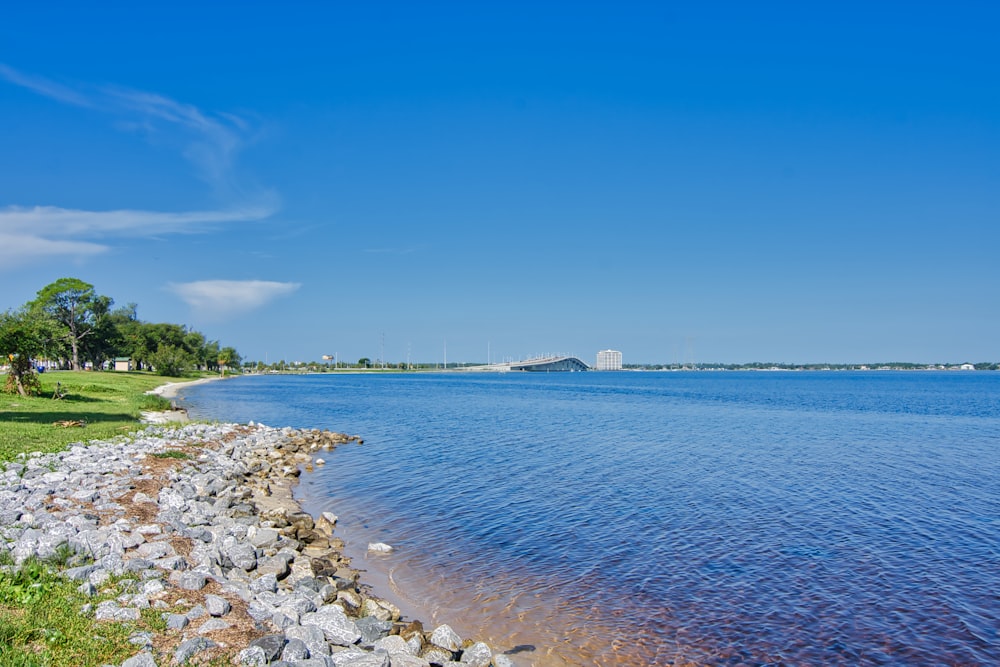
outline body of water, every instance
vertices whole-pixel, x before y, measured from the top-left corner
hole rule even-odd
[[[349,552],[382,592],[425,622],[447,622],[463,635],[491,640],[523,665],[703,664],[788,665],[1000,665],[1000,372],[625,373],[375,374],[249,377],[191,387],[181,395],[194,418],[322,428],[358,434],[366,441],[325,454],[328,464],[304,476],[298,490],[308,510],[338,513]],[[397,548],[390,556],[366,556],[367,541],[384,541]]]

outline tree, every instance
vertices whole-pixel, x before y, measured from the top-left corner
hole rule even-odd
[[[96,296],[93,305],[93,324],[90,330],[90,334],[81,339],[79,351],[81,358],[91,362],[94,368],[100,368],[109,359],[117,356],[116,352],[121,346],[118,325],[126,315],[119,309],[112,312],[111,307],[113,300],[106,296]]]
[[[36,311],[25,307],[17,311],[8,311],[0,315],[0,353],[9,364],[10,368],[5,385],[5,391],[19,394],[23,396],[40,393],[40,383],[34,369],[32,359],[42,351],[51,333],[50,322]]]
[[[371,361],[368,357],[364,357],[360,359],[359,358],[358,365],[359,367],[368,368],[370,365]]]
[[[108,311],[113,302],[110,298],[97,295],[92,285],[76,278],[61,278],[40,290],[31,305],[47,314],[60,326],[61,337],[70,345],[72,370],[80,370],[79,351],[81,340],[93,332],[99,313]]]
[[[218,354],[218,361],[220,369],[220,374],[224,374],[227,367],[239,367],[241,362],[240,356],[234,348],[230,347],[223,347]]]
[[[156,351],[149,355],[148,359],[157,375],[177,377],[181,376],[194,362],[191,356],[181,347],[169,344],[160,343]]]

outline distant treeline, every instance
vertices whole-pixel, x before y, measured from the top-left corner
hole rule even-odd
[[[982,362],[971,364],[926,364],[906,362],[873,363],[863,364],[825,364],[821,363],[805,364],[773,363],[767,362],[754,362],[738,364],[702,363],[694,364],[624,364],[623,368],[631,370],[802,370],[954,370],[971,367],[977,370],[1000,370],[1000,363],[990,362]]]
[[[45,363],[64,369],[80,370],[85,367],[96,369],[111,368],[115,359],[128,359],[134,369],[150,369],[162,375],[179,376],[194,369],[215,370],[240,367],[240,356],[233,347],[221,347],[218,341],[210,341],[201,333],[180,324],[144,322],[138,318],[136,303],[113,309],[114,299],[97,293],[92,285],[76,278],[62,278],[38,291],[36,298],[20,307],[0,314],[0,353],[9,367],[7,389],[24,393],[37,385],[37,379],[32,380],[35,365]]]

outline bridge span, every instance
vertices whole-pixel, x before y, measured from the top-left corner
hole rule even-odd
[[[552,356],[502,364],[513,371],[551,372],[584,371],[589,370],[589,366],[579,359],[575,357],[565,356]]]

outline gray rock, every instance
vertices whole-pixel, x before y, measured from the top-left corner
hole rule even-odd
[[[74,581],[80,581],[87,580],[92,572],[98,569],[101,566],[94,564],[90,564],[84,566],[74,567],[63,570],[63,575],[67,578]]]
[[[256,600],[252,600],[247,607],[247,612],[249,616],[259,623],[264,621],[270,619],[273,613],[273,608]]]
[[[399,654],[416,655],[409,644],[398,635],[391,635],[381,638],[374,642],[373,649],[385,651],[391,656]]]
[[[513,660],[507,656],[502,654],[499,654],[493,657],[493,667],[517,667]]]
[[[348,647],[332,653],[330,657],[331,664],[337,667],[342,667],[352,661],[368,655],[368,653],[356,647]]]
[[[186,617],[190,620],[195,620],[203,617],[208,613],[204,606],[200,604],[196,604],[187,612]]]
[[[390,667],[430,667],[430,663],[425,659],[420,657],[407,654],[394,654],[390,656]]]
[[[164,487],[159,491],[158,498],[158,503],[162,510],[175,510],[182,511],[187,508],[188,502],[180,491],[170,487]]]
[[[142,588],[142,593],[147,596],[155,596],[163,592],[166,588],[162,582],[157,579],[152,579],[143,583]]]
[[[174,664],[179,665],[184,665],[196,654],[216,646],[216,643],[204,637],[196,637],[181,643],[176,650],[173,657]]]
[[[135,573],[146,571],[153,566],[152,562],[145,559],[133,557],[124,563],[124,571]]]
[[[431,635],[430,640],[431,644],[451,652],[456,652],[461,648],[462,642],[460,637],[451,627],[446,624],[442,624],[435,629]]]
[[[300,621],[303,626],[314,625],[320,628],[328,641],[332,644],[343,646],[350,646],[359,640],[361,636],[354,621],[348,618],[342,608],[336,605],[329,605],[321,608],[317,611],[302,615]]]
[[[264,591],[271,592],[277,592],[278,584],[276,575],[272,572],[258,577],[250,581],[250,588],[252,592],[259,593]]]
[[[95,615],[96,620],[105,620],[121,622],[132,621],[138,621],[140,617],[140,609],[120,607],[115,601],[106,601],[99,604],[96,610]]]
[[[298,639],[290,639],[285,645],[281,654],[281,660],[287,661],[292,663],[309,658],[310,654],[309,650],[305,643]]]
[[[470,667],[489,667],[492,659],[492,651],[489,646],[482,642],[478,642],[463,650],[461,658],[461,663]]]
[[[259,647],[254,646],[241,650],[237,656],[236,663],[238,665],[252,667],[266,667],[270,662],[267,658],[264,651]]]
[[[182,556],[177,555],[173,556],[169,556],[152,561],[152,565],[168,571],[182,571],[188,569],[189,565],[188,561]]]
[[[321,628],[314,625],[298,625],[285,629],[284,635],[287,640],[298,639],[304,642],[308,648],[312,657],[330,655],[330,647]]]
[[[210,594],[205,596],[205,606],[209,614],[216,617],[224,616],[229,613],[231,609],[231,605],[228,600],[216,595]]]
[[[257,560],[256,549],[250,544],[243,542],[237,542],[228,548],[223,550],[223,555],[228,558],[232,565],[246,571],[253,570],[257,565]]]
[[[266,657],[269,662],[276,660],[281,653],[286,643],[285,636],[278,634],[270,634],[250,642],[249,646],[261,648],[264,652]]]
[[[170,575],[170,581],[176,586],[185,590],[198,591],[204,588],[207,582],[206,576],[202,573],[194,571],[175,572]]]
[[[454,655],[452,652],[446,650],[432,645],[424,649],[419,656],[432,664],[442,665],[453,661]]]
[[[166,615],[166,624],[168,629],[179,630],[183,630],[188,625],[189,621],[188,617],[186,615],[170,613]]]
[[[107,581],[112,576],[111,572],[103,568],[97,568],[89,574],[88,579],[94,586],[99,587]]]
[[[147,542],[140,545],[135,551],[136,556],[148,560],[154,560],[170,556],[177,555],[173,547],[169,542],[163,541],[157,541],[153,542]]]
[[[155,660],[150,652],[144,651],[124,661],[121,665],[121,667],[157,667]]]
[[[371,616],[360,619],[355,622],[356,627],[361,636],[360,643],[363,645],[372,645],[377,641],[388,636],[393,626],[392,621],[384,621]]]
[[[275,557],[267,557],[257,560],[256,570],[261,576],[269,574],[273,574],[279,580],[285,578],[289,573],[289,559],[277,556]]]
[[[271,622],[277,629],[281,630],[300,625],[300,619],[299,614],[292,609],[288,608],[275,610],[271,617]]]
[[[138,645],[151,647],[154,637],[153,633],[146,631],[134,632],[128,639],[129,643]]]
[[[279,535],[278,531],[270,528],[259,528],[247,535],[252,546],[256,548],[261,548],[275,544],[278,541]]]
[[[390,667],[390,659],[388,654],[380,652],[375,653],[362,653],[359,655],[353,655],[340,660],[337,659],[340,654],[336,654],[330,657],[336,667]]]

